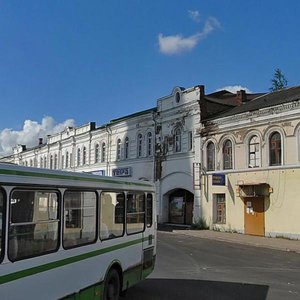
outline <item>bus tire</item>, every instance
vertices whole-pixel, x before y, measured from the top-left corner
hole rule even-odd
[[[105,278],[104,291],[104,295],[103,299],[106,300],[119,300],[120,293],[121,287],[120,277],[119,274],[116,269],[112,268],[108,273],[106,279]]]

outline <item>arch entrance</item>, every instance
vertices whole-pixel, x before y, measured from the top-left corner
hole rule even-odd
[[[188,190],[182,189],[177,189],[168,193],[168,198],[169,214],[168,221],[169,223],[178,224],[182,224],[191,225],[193,222],[193,215],[194,199],[194,195],[190,192]]]

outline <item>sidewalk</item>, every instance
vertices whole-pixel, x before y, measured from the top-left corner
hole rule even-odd
[[[200,238],[212,239],[225,242],[235,243],[260,247],[285,251],[289,251],[293,252],[300,253],[300,240],[292,240],[281,238],[275,238],[263,237],[247,235],[236,233],[232,233],[222,232],[210,230],[198,230],[182,229],[174,228],[170,230],[167,230],[177,234],[190,236]]]

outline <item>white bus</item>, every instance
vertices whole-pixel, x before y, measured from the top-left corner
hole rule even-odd
[[[0,164],[0,300],[35,299],[119,299],[119,294],[149,275],[153,271],[156,255],[156,235],[155,190],[152,183],[78,173],[47,170],[4,164]]]

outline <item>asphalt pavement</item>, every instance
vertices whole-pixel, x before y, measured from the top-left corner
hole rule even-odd
[[[163,231],[168,231],[174,234],[178,234],[192,236],[192,237],[210,239],[226,242],[253,246],[266,248],[285,251],[289,251],[293,252],[300,253],[300,240],[294,240],[283,238],[276,238],[256,236],[248,235],[237,233],[224,232],[211,230],[195,230],[191,229],[187,226],[175,226],[171,224],[160,224],[157,229]]]

